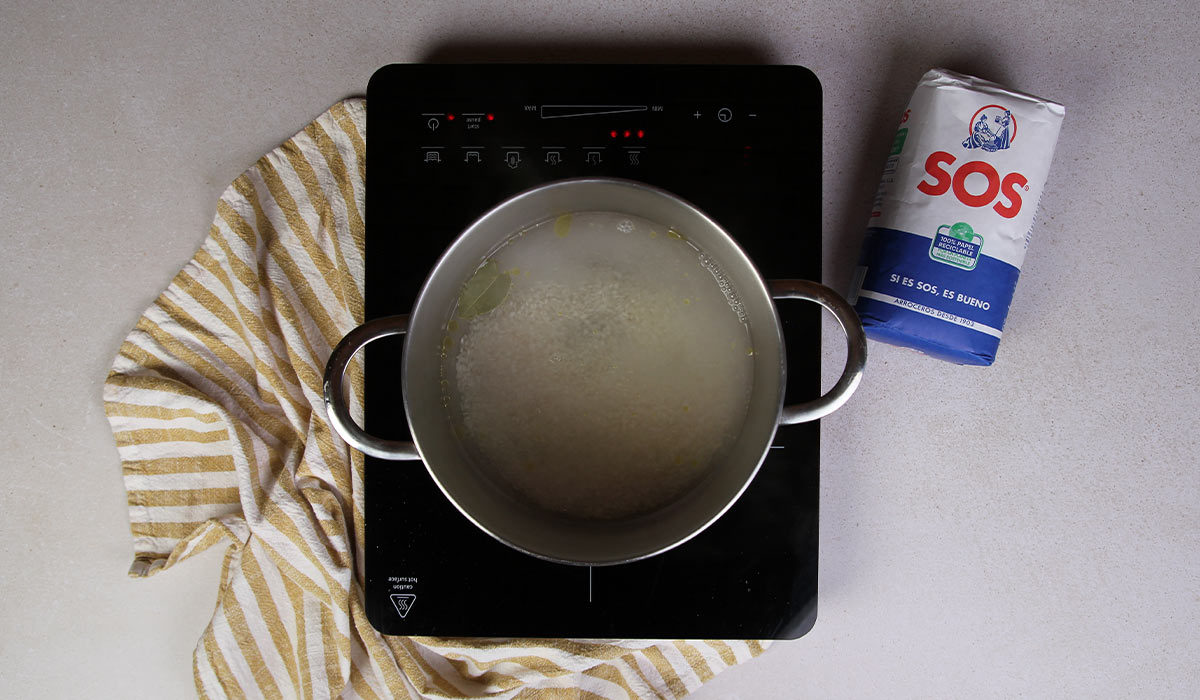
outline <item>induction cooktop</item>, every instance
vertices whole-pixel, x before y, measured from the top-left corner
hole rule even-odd
[[[426,276],[444,249],[470,222],[510,195],[555,179],[595,175],[635,179],[673,192],[704,210],[736,239],[766,278],[821,278],[821,88],[814,74],[798,66],[399,64],[377,70],[368,87],[365,298],[367,319],[409,311]],[[816,619],[818,559],[819,422],[781,427],[758,474],[734,506],[705,531],[677,548],[642,561],[599,568],[552,563],[515,551],[476,528],[448,501],[420,463],[365,459],[365,605],[369,621],[383,634],[496,637],[675,638],[797,638],[811,629]],[[398,363],[383,360],[400,349],[400,340],[380,340],[365,348],[365,421],[368,430],[388,439],[407,439]],[[816,398],[820,393],[820,313],[814,304],[792,304],[779,307],[787,350],[788,403]]]

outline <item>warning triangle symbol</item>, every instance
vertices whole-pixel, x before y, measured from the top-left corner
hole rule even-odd
[[[391,594],[390,598],[399,615],[404,619],[411,610],[416,598],[415,594]]]

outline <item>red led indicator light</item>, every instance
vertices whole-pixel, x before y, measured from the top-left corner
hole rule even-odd
[[[631,131],[629,130],[625,130],[623,134],[624,138],[629,138],[631,135]]]
[[[638,130],[637,132],[637,136],[640,140],[640,138],[644,138],[645,132],[644,130]]]
[[[455,115],[453,114],[447,114],[447,119],[448,121],[452,121],[455,120]]]
[[[494,114],[490,113],[486,115],[486,119],[489,121],[494,121],[495,117]]]
[[[611,130],[613,131],[610,131],[610,138],[616,138],[618,134],[619,133],[615,130]]]

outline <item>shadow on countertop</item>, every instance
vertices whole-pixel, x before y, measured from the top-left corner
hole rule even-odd
[[[760,64],[771,63],[773,58],[764,48],[743,42],[694,42],[651,40],[597,41],[565,39],[556,41],[452,40],[433,47],[421,60],[430,63],[522,63],[526,62],[599,63]]]

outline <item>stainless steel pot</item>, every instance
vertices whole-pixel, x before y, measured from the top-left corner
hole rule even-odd
[[[866,339],[855,311],[835,292],[815,282],[800,280],[765,281],[735,241],[716,223],[697,208],[668,192],[635,181],[601,178],[560,180],[515,195],[480,217],[453,242],[433,268],[409,314],[372,320],[351,331],[333,351],[325,371],[324,394],[330,422],[347,443],[367,454],[389,460],[422,460],[435,482],[460,512],[484,531],[513,548],[541,558],[568,564],[603,565],[634,561],[671,549],[701,532],[732,505],[754,477],[773,440],[777,426],[819,419],[843,405],[860,383],[866,360]],[[743,430],[724,459],[698,485],[675,502],[659,510],[622,520],[582,520],[551,513],[519,501],[487,480],[464,456],[442,403],[439,369],[442,330],[464,282],[497,247],[518,231],[560,215],[584,211],[622,212],[676,229],[716,260],[743,303],[755,352],[751,397]],[[783,335],[773,299],[801,299],[818,303],[834,314],[847,336],[847,361],[840,379],[830,391],[814,401],[785,407],[786,363]],[[353,355],[372,339],[405,334],[401,373],[403,397],[413,443],[383,440],[366,433],[352,419],[342,391],[344,372]]]

